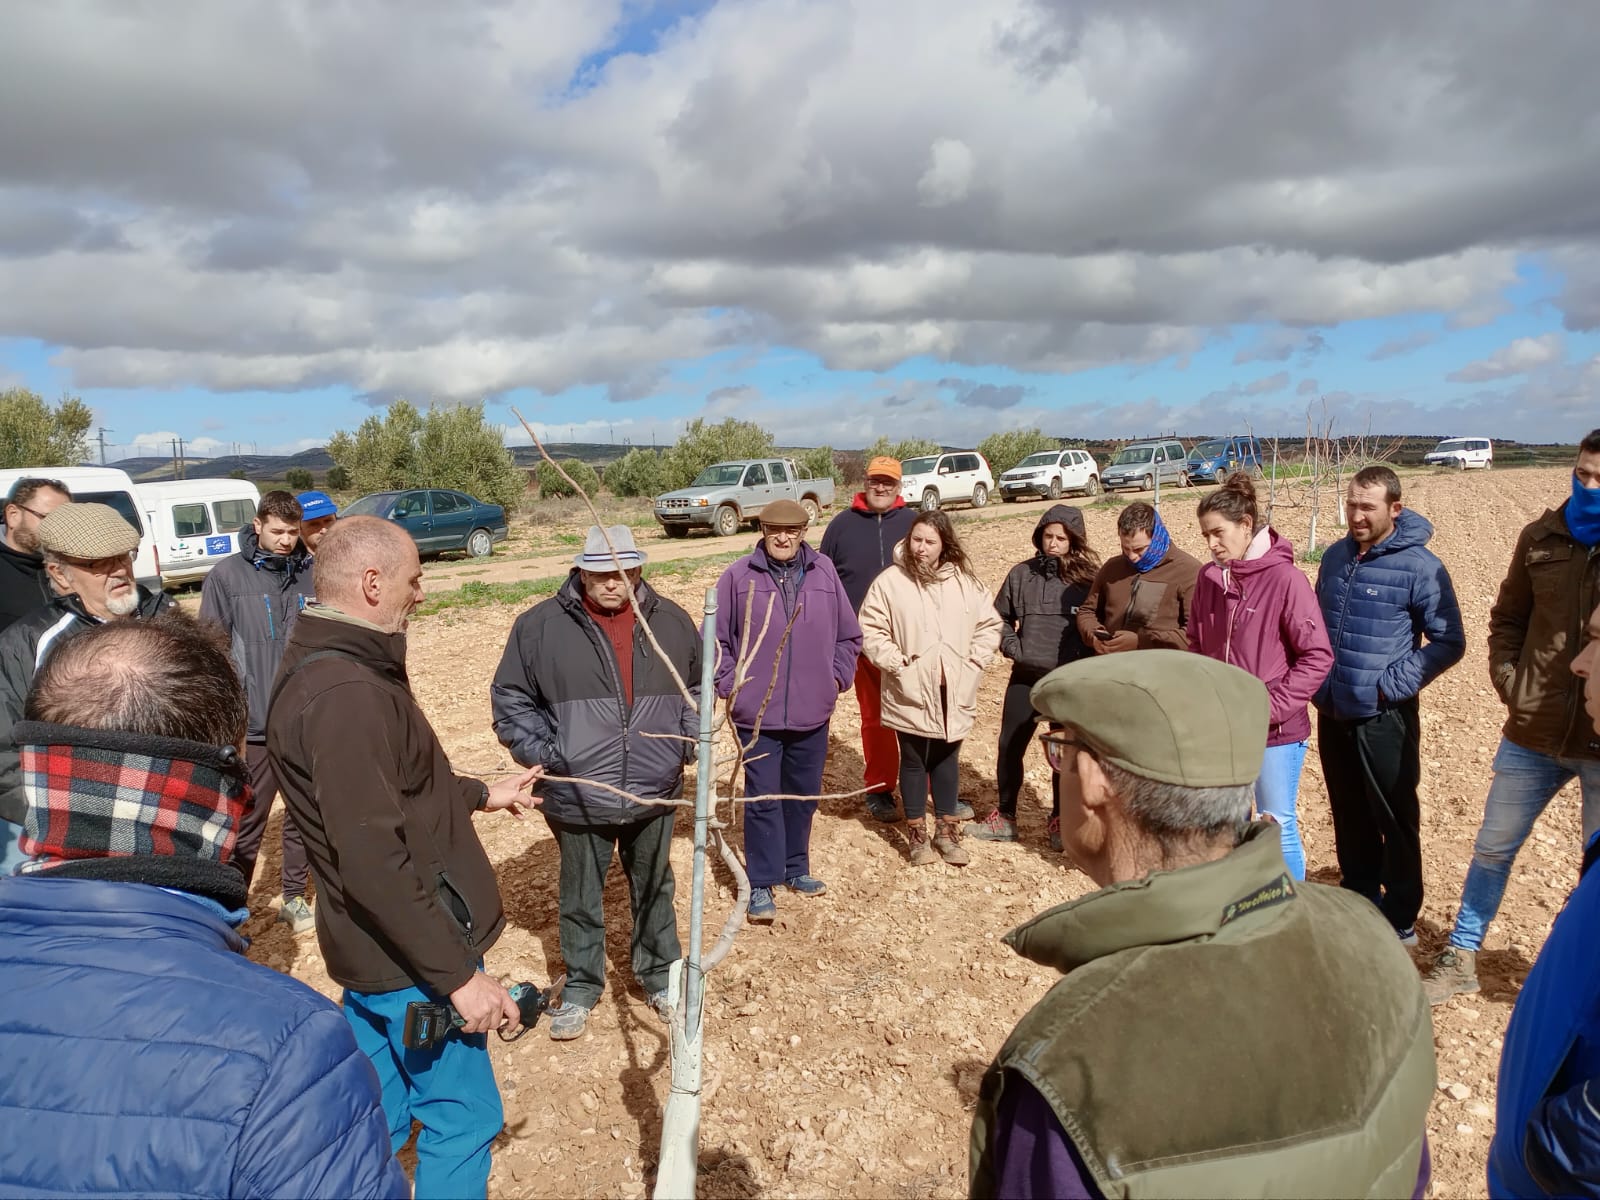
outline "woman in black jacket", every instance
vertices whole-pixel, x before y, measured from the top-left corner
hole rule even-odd
[[[1084,520],[1078,507],[1056,504],[1045,511],[1031,536],[1037,554],[1011,568],[994,604],[1004,623],[1000,652],[1012,662],[1012,672],[1006,688],[997,755],[998,806],[984,820],[970,824],[968,834],[980,840],[1015,841],[1017,805],[1023,779],[1023,764],[1038,716],[1029,699],[1032,686],[1053,669],[1088,653],[1077,631],[1076,615],[1095,577],[1100,561],[1089,545]],[[1059,850],[1059,799],[1052,776],[1052,813],[1048,828],[1051,848]]]

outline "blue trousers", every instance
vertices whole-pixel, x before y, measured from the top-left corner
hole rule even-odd
[[[415,1199],[486,1197],[491,1161],[490,1146],[504,1125],[503,1107],[488,1053],[486,1035],[451,1034],[437,1047],[427,1050],[406,1049],[402,1043],[406,1005],[414,1001],[438,999],[418,987],[378,994],[343,992],[344,1012],[361,1050],[371,1060],[381,1083],[381,1102],[389,1123],[392,1147],[397,1153],[409,1139],[413,1117],[420,1122],[414,1189]]]
[[[818,801],[776,800],[750,803],[744,806],[744,842],[747,869],[752,887],[773,887],[810,872],[809,845],[812,824]],[[828,725],[806,731],[762,731],[754,746],[746,751],[747,758],[757,758],[745,767],[745,794],[819,795],[828,749]],[[749,744],[752,730],[737,730],[742,744]]]
[[[1306,858],[1298,827],[1297,808],[1298,788],[1308,744],[1302,741],[1267,748],[1264,755],[1262,770],[1255,784],[1255,805],[1258,813],[1272,817],[1279,826],[1284,857],[1294,880],[1305,880]]]

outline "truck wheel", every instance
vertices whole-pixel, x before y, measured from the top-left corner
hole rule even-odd
[[[713,529],[717,536],[726,537],[733,536],[738,532],[740,523],[738,512],[732,505],[723,505],[715,512]]]
[[[493,540],[488,530],[479,528],[473,531],[469,536],[466,543],[466,550],[471,557],[478,558],[488,557],[492,554],[493,546]]]
[[[1154,490],[1154,479],[1153,475],[1147,475],[1143,478],[1141,490]]]
[[[1052,501],[1059,500],[1062,494],[1061,478],[1057,477],[1053,477],[1048,490],[1048,499]]]
[[[940,507],[940,498],[936,488],[929,487],[923,494],[921,502],[921,510],[925,512],[937,511]]]
[[[803,498],[800,502],[801,506],[807,514],[808,520],[811,524],[815,524],[819,519],[821,514],[821,510],[815,499],[809,496]]]
[[[1091,475],[1086,484],[1084,490],[1084,494],[1089,497],[1096,497],[1100,492],[1100,483],[1098,477]]]
[[[688,527],[683,525],[666,525],[664,528],[665,535],[669,538],[677,539],[686,538],[689,532]]]
[[[986,505],[988,498],[988,490],[986,485],[980,483],[975,485],[971,501],[972,508],[980,508]]]

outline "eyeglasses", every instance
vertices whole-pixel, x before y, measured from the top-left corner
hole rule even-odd
[[[866,482],[867,488],[875,490],[885,491],[897,489],[900,483],[895,480],[884,478],[869,478]]]
[[[762,530],[765,535],[772,536],[784,536],[797,537],[803,535],[805,527],[763,525]]]
[[[1053,772],[1060,773],[1069,757],[1069,752],[1081,749],[1092,756],[1096,753],[1087,743],[1068,737],[1059,732],[1048,732],[1039,735],[1038,739],[1043,747],[1048,763]]]
[[[41,512],[33,508],[18,502],[12,502],[21,510],[42,520],[49,514]]]
[[[91,560],[60,556],[62,565],[97,575],[109,575],[121,568],[131,567],[132,553],[105,557]]]

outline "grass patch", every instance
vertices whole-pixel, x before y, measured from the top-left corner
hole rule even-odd
[[[1300,555],[1300,561],[1310,563],[1320,563],[1327,549],[1327,545],[1321,545],[1307,550]]]
[[[425,616],[452,609],[471,608],[499,604],[512,604],[555,594],[567,576],[563,574],[528,580],[494,583],[477,580],[469,581],[457,589],[427,597],[417,609],[415,615]]]
[[[1106,492],[1093,501],[1089,507],[1105,509],[1114,509],[1124,507],[1129,501],[1120,495],[1110,492]]]
[[[705,567],[723,566],[746,556],[749,550],[735,550],[701,558],[685,559],[659,563],[647,563],[642,573],[647,580],[659,578],[688,578]]]

